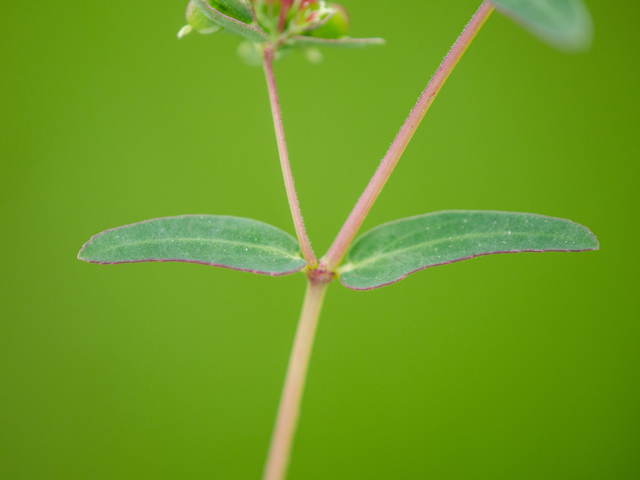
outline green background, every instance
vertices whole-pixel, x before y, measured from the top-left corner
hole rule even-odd
[[[184,2],[74,1],[0,4],[0,479],[256,479],[260,477],[304,289],[302,275],[274,278],[187,264],[90,265],[76,260],[77,251],[90,236],[111,227],[162,216],[208,213],[253,217],[294,233],[281,180],[263,73],[240,62],[234,53],[239,39],[230,35],[174,37],[184,22]],[[337,284],[330,287],[316,339],[289,480],[423,478],[446,479],[640,479],[639,173],[640,138],[640,2],[588,0],[597,33],[591,52],[570,56],[551,49],[499,14],[492,16],[440,94],[364,225],[365,230],[388,220],[444,209],[487,209],[532,212],[571,219],[588,226],[602,243],[600,252],[490,256],[420,272],[397,284],[370,292],[352,292]],[[310,65],[297,53],[275,65],[293,169],[310,237],[319,255],[327,249],[425,84],[478,5],[478,0],[393,2],[344,0],[353,17],[353,36],[385,36],[388,46],[363,50],[326,50],[323,65]]]

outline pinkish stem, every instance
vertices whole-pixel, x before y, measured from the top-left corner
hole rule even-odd
[[[495,7],[488,1],[484,1],[452,47],[427,86],[402,127],[367,187],[349,216],[324,258],[331,270],[335,269],[340,263],[345,253],[389,177],[428,109],[456,65]]]
[[[330,279],[316,279],[310,276],[308,283],[302,310],[289,362],[286,378],[281,397],[275,426],[264,471],[263,480],[285,480],[294,436],[298,420],[303,390],[314,338],[319,316],[327,286]]]
[[[282,171],[284,179],[285,187],[297,237],[300,244],[303,255],[307,263],[307,268],[312,269],[317,267],[318,261],[312,248],[305,228],[296,192],[287,149],[275,79],[273,68],[273,60],[274,52],[272,48],[268,46],[264,50],[263,57],[264,69],[267,81],[270,101]]]

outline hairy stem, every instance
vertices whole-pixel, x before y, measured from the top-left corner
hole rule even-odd
[[[273,69],[273,60],[274,52],[271,47],[266,47],[263,54],[263,62],[268,88],[281,166],[283,174],[286,192],[292,216],[297,237],[300,244],[303,255],[309,269],[317,268],[318,261],[312,248],[305,228],[296,192],[287,149],[279,102]]]
[[[281,397],[277,416],[263,477],[263,480],[284,480],[287,472],[293,439],[299,415],[301,401],[311,352],[316,329],[324,297],[328,283],[309,279],[303,305],[289,362],[286,378]]]
[[[418,100],[364,192],[358,201],[324,258],[330,269],[336,269],[360,227],[396,165],[431,104],[454,68],[495,7],[488,1],[484,1],[452,47]]]

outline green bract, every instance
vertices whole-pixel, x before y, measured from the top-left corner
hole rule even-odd
[[[204,14],[200,9],[196,7],[192,0],[187,4],[187,7],[185,15],[188,23],[182,28],[178,34],[178,37],[181,38],[192,31],[195,31],[201,34],[209,34],[214,33],[222,29],[222,27],[208,18]]]
[[[268,40],[267,35],[260,29],[248,24],[229,15],[225,14],[225,12],[217,9],[205,0],[193,0],[194,4],[202,11],[207,18],[232,32],[242,36],[249,40],[259,43],[262,43]]]

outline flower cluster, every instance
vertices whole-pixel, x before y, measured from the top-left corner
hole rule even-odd
[[[259,64],[262,50],[267,45],[278,54],[293,47],[302,48],[307,52],[307,58],[313,61],[321,60],[321,55],[314,47],[323,45],[342,46],[362,46],[385,43],[382,39],[375,38],[355,39],[347,36],[350,24],[349,14],[342,5],[321,0],[190,0],[187,6],[186,13],[187,24],[178,32],[178,39],[194,31],[203,34],[209,34],[226,31],[243,36],[246,40],[238,49],[240,56],[250,64]]]
[[[207,2],[210,7],[225,16],[241,22],[249,22],[263,31],[271,39],[281,39],[297,35],[304,35],[324,39],[339,39],[346,36],[349,27],[350,19],[346,10],[342,5],[315,0],[252,0],[250,4],[239,1],[240,5],[244,4],[251,13],[251,18],[246,18],[241,9],[232,9],[228,7],[231,2],[208,0]],[[180,38],[193,31],[203,34],[209,34],[221,31],[225,27],[207,15],[207,11],[199,8],[193,0],[188,3],[186,13],[187,25],[181,29],[178,35]]]

